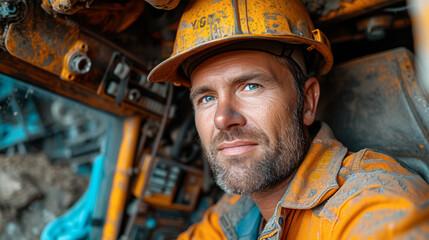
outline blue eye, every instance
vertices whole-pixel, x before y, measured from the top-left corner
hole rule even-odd
[[[252,90],[256,89],[260,87],[258,84],[249,84],[245,86],[244,90]]]
[[[202,102],[205,103],[207,103],[216,99],[212,96],[206,96],[202,98]]]

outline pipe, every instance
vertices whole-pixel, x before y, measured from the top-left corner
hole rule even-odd
[[[117,239],[123,218],[123,215],[128,195],[129,195],[128,186],[130,180],[131,172],[133,165],[134,155],[136,150],[139,131],[141,121],[140,117],[132,117],[125,120],[123,130],[123,137],[119,152],[117,163],[113,179],[112,188],[109,199],[105,223],[103,230],[103,240],[113,240]]]

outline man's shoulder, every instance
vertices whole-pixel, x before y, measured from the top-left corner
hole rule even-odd
[[[349,169],[351,173],[368,173],[382,170],[394,173],[401,174],[406,174],[410,172],[401,166],[394,158],[383,153],[370,149],[366,148],[354,153],[349,152],[344,159],[342,165],[341,170]]]
[[[382,153],[369,149],[364,149],[355,153],[348,153],[344,160],[337,177],[339,188],[329,199],[318,208],[318,216],[327,219],[337,227],[338,231],[356,236],[383,236],[394,233],[400,235],[420,228],[414,228],[426,222],[429,216],[429,186],[422,177],[407,169],[394,158]],[[424,213],[423,219],[416,217]],[[424,225],[425,229],[429,226]]]
[[[370,188],[378,188],[388,190],[392,190],[396,192],[405,192],[414,193],[414,190],[419,189],[425,192],[425,191],[429,192],[429,186],[421,176],[403,166],[394,158],[385,154],[369,149],[364,149],[358,152],[347,154],[343,162],[337,179],[341,188],[345,188],[355,186],[351,188],[362,190]]]
[[[422,177],[404,166],[395,158],[375,150],[369,149],[364,149],[354,153],[348,153],[344,159],[342,165],[340,169],[339,176],[340,185],[342,185],[341,182],[347,181],[354,177],[361,177],[382,176],[386,177],[389,176],[406,180],[416,181],[420,181],[425,182]],[[381,180],[383,179],[374,178],[373,181]]]
[[[428,204],[429,190],[429,185],[422,177],[408,170],[392,157],[382,153],[369,149],[364,149],[355,153],[349,153],[344,160],[337,178],[340,187],[336,193],[327,201],[326,206],[339,211],[341,208],[353,206],[361,206],[365,207],[375,203],[380,204],[391,204],[395,202],[392,206],[399,203],[412,205],[417,207]]]

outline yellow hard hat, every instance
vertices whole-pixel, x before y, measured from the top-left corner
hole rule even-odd
[[[241,49],[250,49],[275,48],[277,43],[305,46],[307,53],[303,55],[313,55],[314,66],[318,74],[325,74],[332,68],[333,58],[329,42],[322,32],[314,27],[305,7],[300,0],[217,0],[212,1],[206,0],[193,0],[188,4],[179,24],[172,55],[153,69],[148,76],[149,81],[156,82],[173,82],[177,85],[190,86],[188,74],[186,67],[192,65],[192,61],[197,60],[195,56],[203,57],[211,52],[221,50],[233,45],[237,49],[241,45],[246,46]],[[263,44],[256,42],[265,40]],[[248,44],[254,42],[255,44]]]

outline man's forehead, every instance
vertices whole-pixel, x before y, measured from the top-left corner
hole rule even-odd
[[[202,81],[209,82],[221,78],[229,79],[240,78],[246,78],[247,75],[262,75],[264,74],[269,75],[270,72],[274,71],[273,64],[277,63],[274,56],[268,53],[254,50],[237,50],[219,54],[208,59],[203,62],[197,67],[195,68],[190,77],[191,85],[191,90],[197,81],[198,84]]]

